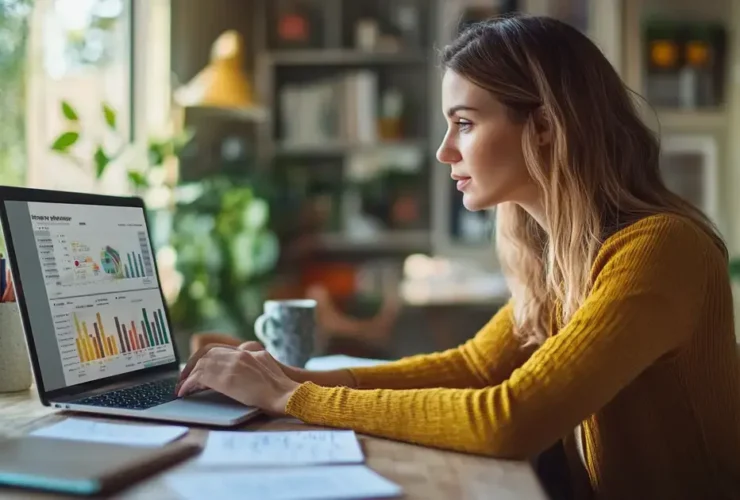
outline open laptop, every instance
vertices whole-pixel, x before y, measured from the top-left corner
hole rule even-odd
[[[67,410],[221,426],[236,425],[259,413],[258,409],[245,406],[223,395],[208,390],[179,400],[174,394],[180,363],[159,278],[142,199],[16,188],[0,186],[0,218],[12,269],[13,281],[39,395],[44,405]]]

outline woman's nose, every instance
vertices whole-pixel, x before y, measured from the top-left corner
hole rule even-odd
[[[436,155],[437,158],[440,163],[451,165],[457,163],[461,160],[461,156],[457,148],[450,144],[448,140],[445,138],[438,149]]]

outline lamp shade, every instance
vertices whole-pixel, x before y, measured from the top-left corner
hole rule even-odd
[[[175,91],[174,98],[179,105],[186,107],[198,106],[242,109],[255,107],[252,86],[242,67],[244,59],[244,43],[242,35],[236,31],[230,30],[220,35],[213,45],[209,64],[195,76],[192,80]]]

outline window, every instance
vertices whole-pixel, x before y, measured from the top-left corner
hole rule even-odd
[[[6,185],[22,185],[25,180],[26,153],[25,136],[25,78],[28,29],[32,0],[0,0],[0,173],[0,183]]]
[[[132,79],[132,17],[131,0],[35,0],[31,18],[27,112],[29,184],[35,187],[84,191],[120,192],[126,185],[122,178],[107,176],[100,182],[95,181],[95,151],[97,144],[102,144],[106,154],[112,157],[126,146],[131,137]],[[65,130],[76,130],[80,138],[70,149],[73,159],[51,152],[53,141]],[[106,126],[103,103],[115,111],[116,132]],[[69,103],[79,118],[77,123],[72,123],[62,112],[62,102]]]

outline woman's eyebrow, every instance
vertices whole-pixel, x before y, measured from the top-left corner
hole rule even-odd
[[[461,111],[477,111],[477,109],[476,108],[464,105],[458,105],[451,107],[447,110],[446,114],[448,117],[452,117],[456,112]]]

